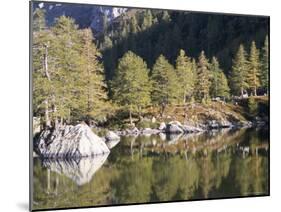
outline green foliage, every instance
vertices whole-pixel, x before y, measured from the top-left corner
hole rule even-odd
[[[180,50],[179,56],[178,57],[176,61],[176,72],[178,80],[178,84],[181,89],[180,90],[180,96],[182,97],[183,103],[185,103],[188,96],[189,98],[193,95],[195,80],[195,73],[193,69],[191,59],[185,55],[185,54],[184,50]]]
[[[244,49],[244,46],[241,44],[233,61],[233,64],[231,73],[230,78],[230,82],[232,93],[238,95],[238,94],[243,95],[244,91],[248,88],[248,84],[246,80],[248,68],[248,62],[246,58],[246,53]]]
[[[103,68],[98,60],[100,54],[93,42],[92,32],[88,29],[83,30],[79,30],[73,19],[62,16],[56,20],[55,25],[50,29],[34,32],[33,53],[34,57],[33,61],[34,109],[34,113],[39,116],[45,116],[45,121],[48,122],[48,119],[55,124],[60,120],[66,120],[70,121],[79,120],[91,117],[99,118],[96,115],[104,116],[105,105],[104,103],[107,98],[105,89],[106,87],[103,81]]]
[[[210,66],[208,60],[205,55],[204,51],[202,51],[199,57],[197,65],[197,77],[195,91],[196,89],[196,96],[199,101],[206,101],[208,98],[209,100],[209,92],[211,84],[211,79]]]
[[[152,102],[157,105],[162,106],[162,110],[165,110],[164,109],[167,104],[171,104],[176,102],[179,97],[179,85],[177,79],[176,73],[173,67],[166,59],[163,55],[160,55],[158,59],[156,61],[152,71],[151,78],[153,87],[152,90]]]
[[[226,77],[221,69],[220,70],[219,64],[217,58],[213,57],[212,60],[210,67],[210,69],[212,76],[212,82],[210,90],[211,90],[210,92],[212,97],[229,97],[229,92],[230,90],[228,86],[228,82]]]
[[[143,129],[148,128],[155,129],[159,127],[159,123],[150,121],[150,120],[149,120],[146,119],[142,120],[136,124],[136,127],[139,129]]]
[[[249,67],[247,75],[247,82],[249,86],[249,87],[255,96],[257,95],[257,89],[260,85],[260,71],[261,73],[260,66],[259,55],[259,51],[256,47],[254,40],[251,45],[250,53],[249,58]]]
[[[46,11],[42,9],[37,8],[33,13],[33,31],[41,31],[45,29],[46,28],[45,13]]]
[[[257,115],[258,111],[258,104],[255,99],[255,98],[251,96],[251,97],[248,98],[248,107],[249,113],[253,116]]]
[[[135,111],[141,112],[141,109],[146,106],[150,103],[150,99],[151,85],[148,75],[148,71],[146,63],[142,59],[142,58],[133,53],[134,52],[129,51],[119,60],[118,69],[116,70],[116,74],[112,82],[113,100],[119,105],[127,108],[130,112]]]
[[[266,36],[264,43],[264,45],[262,49],[261,60],[261,70],[260,79],[261,85],[268,93],[269,81],[269,49],[268,36]]]

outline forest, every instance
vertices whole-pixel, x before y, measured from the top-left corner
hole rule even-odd
[[[60,16],[51,27],[46,24],[45,11],[37,8],[33,13],[33,43],[32,48],[33,62],[32,66],[33,82],[33,111],[34,117],[39,117],[42,127],[54,127],[63,123],[71,124],[83,121],[100,125],[106,125],[112,120],[118,119],[116,128],[120,128],[121,123],[132,125],[140,121],[153,110],[152,116],[163,118],[169,107],[192,105],[196,104],[207,107],[217,100],[235,105],[239,99],[247,99],[250,112],[256,117],[257,96],[267,97],[269,93],[269,51],[268,18],[240,16],[228,16],[159,10],[136,10],[132,9],[110,22],[104,16],[103,25],[103,32],[95,32],[89,28],[80,28],[71,17]]]

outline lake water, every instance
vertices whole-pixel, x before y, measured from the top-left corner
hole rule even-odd
[[[60,161],[42,161],[38,158],[34,158],[34,192],[33,209],[76,207],[139,203],[218,198],[225,197],[254,196],[267,195],[269,191],[268,184],[268,154],[268,130],[241,129],[239,130],[231,130],[213,131],[208,133],[171,136],[160,135],[132,137],[123,137],[119,143],[110,143],[113,147],[110,154],[89,159]]]

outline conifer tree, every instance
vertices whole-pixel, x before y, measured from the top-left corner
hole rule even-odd
[[[105,112],[108,108],[106,101],[107,100],[106,85],[104,81],[104,72],[102,64],[98,61],[102,54],[98,50],[93,41],[93,37],[91,29],[84,29],[80,31],[81,44],[81,69],[80,76],[79,81],[80,79],[80,84],[83,88],[79,100],[79,108],[81,115],[88,120],[92,119],[96,119],[102,117],[106,114]]]
[[[128,109],[129,113],[130,123],[133,124],[132,117],[132,112],[137,110],[140,114],[142,108],[146,106],[150,103],[151,84],[149,80],[148,73],[149,71],[145,62],[142,58],[130,51],[128,51],[119,61],[115,76],[112,83],[113,93],[113,99],[116,103],[125,108]]]
[[[238,95],[239,93],[242,97],[244,93],[244,91],[248,88],[248,84],[246,80],[246,77],[248,69],[248,62],[246,58],[246,53],[244,49],[244,46],[241,44],[234,58],[231,72],[230,77],[230,82],[232,93]]]
[[[163,55],[160,55],[154,64],[151,76],[153,89],[152,87],[152,97],[151,97],[154,104],[161,106],[161,116],[163,116],[164,112],[165,109],[168,104],[175,103],[179,98],[180,97],[179,92],[179,87],[176,74],[174,69],[173,67],[166,59]]]
[[[269,80],[269,55],[268,40],[268,36],[266,36],[264,43],[264,45],[262,49],[261,62],[261,73],[260,77],[261,85],[267,94],[268,90]]]
[[[33,44],[32,49],[33,61],[32,65],[33,83],[33,112],[35,116],[41,116],[42,123],[44,127],[51,127],[51,119],[50,115],[51,105],[51,101],[52,93],[53,89],[51,81],[51,73],[53,69],[53,58],[52,51],[49,51],[52,47],[51,43],[53,38],[51,31],[46,28],[45,21],[45,15],[44,10],[36,9],[33,15],[34,15],[33,20],[34,20],[33,27],[34,28],[33,35]]]
[[[79,84],[81,80],[81,74],[80,76],[81,66],[81,56],[80,51],[81,47],[79,38],[78,27],[75,23],[74,20],[65,16],[61,16],[61,17],[57,19],[55,24],[51,29],[53,33],[55,38],[52,44],[55,57],[55,66],[52,79],[52,82],[55,87],[53,96],[52,100],[53,108],[53,119],[56,124],[59,118],[62,122],[65,119],[70,120],[74,118],[75,114],[71,112],[80,109],[79,101],[80,95],[83,91],[83,87]]]
[[[209,98],[209,92],[211,84],[211,77],[209,64],[208,60],[205,55],[204,51],[202,51],[199,56],[198,62],[197,65],[197,75],[196,88],[195,86],[196,92],[196,96],[199,101],[206,102]]]
[[[250,53],[249,58],[249,66],[247,76],[247,82],[249,86],[249,87],[253,93],[254,96],[258,95],[257,94],[257,89],[260,85],[260,78],[259,80],[261,70],[260,70],[259,51],[256,47],[254,40],[251,45]]]
[[[177,58],[176,63],[176,72],[178,80],[179,85],[181,89],[180,90],[180,95],[182,98],[183,103],[187,103],[186,102],[187,97],[191,97],[194,89],[194,73],[193,73],[191,60],[190,58],[186,56],[185,51],[181,49]]]
[[[225,75],[219,66],[219,63],[216,57],[213,57],[210,65],[210,69],[212,76],[212,82],[210,90],[211,90],[210,92],[212,97],[228,97],[230,88],[229,90],[227,79]]]
[[[45,29],[46,27],[45,13],[46,11],[42,9],[37,8],[33,13],[33,31],[41,31]]]

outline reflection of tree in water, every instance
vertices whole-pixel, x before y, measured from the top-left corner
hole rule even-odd
[[[263,168],[268,166],[268,161],[266,157],[261,157],[254,155],[253,156],[249,156],[245,158],[236,158],[235,167],[235,171],[236,173],[235,178],[235,182],[236,186],[240,191],[241,196],[245,196],[253,194],[259,195],[260,194],[267,193],[268,191],[268,176],[267,169]]]
[[[48,168],[40,166],[39,163],[42,163],[38,160],[35,160],[34,171],[34,207],[38,209],[42,208],[46,208],[82,206],[87,206],[103,204],[114,195],[111,190],[110,183],[111,179],[118,177],[118,172],[115,168],[104,166],[94,173],[90,181],[83,184],[78,185],[70,176],[75,175],[80,175],[85,177],[85,175],[92,174],[93,169],[85,170],[71,170],[74,172],[72,174],[70,169],[65,173],[57,171],[59,170],[66,171],[65,168],[58,169],[54,168],[54,166],[63,164],[61,162],[58,164],[49,164]],[[51,171],[50,166],[53,166],[53,171]],[[81,182],[80,180],[77,182]]]
[[[132,137],[123,138],[119,144],[113,148],[108,159],[99,170],[95,172],[94,177],[87,183],[78,186],[73,179],[71,174],[78,175],[82,173],[60,172],[40,167],[39,161],[35,161],[34,172],[34,191],[35,208],[45,208],[83,206],[129,203],[135,203],[180,200],[197,199],[243,195],[266,194],[268,190],[268,175],[267,170],[268,164],[267,155],[264,151],[267,147],[266,139],[257,132],[245,130],[238,131],[218,132],[211,134],[204,134],[193,136],[186,136],[175,142],[167,142],[158,136],[144,137]],[[246,148],[250,148],[247,154],[242,153]]]
[[[155,174],[153,180],[153,189],[156,200],[162,201],[177,200],[184,199],[188,199],[192,197],[194,192],[198,186],[198,180],[199,174],[197,165],[193,159],[189,160],[183,160],[179,156],[175,156],[167,159],[161,158],[154,160],[153,167],[153,171]]]
[[[115,179],[112,183],[113,187],[116,188],[116,193],[115,198],[117,203],[122,203],[143,202],[147,202],[149,201],[151,185],[152,172],[151,171],[152,162],[151,158],[146,158],[142,159],[130,160],[128,161],[124,160],[120,165],[123,170],[120,174],[119,178]],[[125,169],[122,167],[126,167]],[[116,166],[119,167],[119,165]]]

